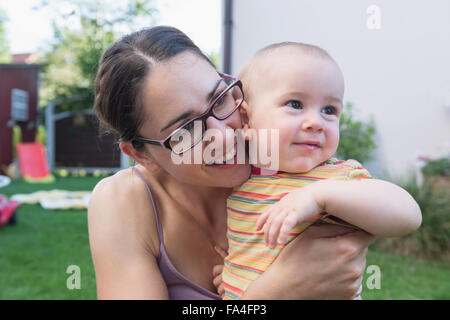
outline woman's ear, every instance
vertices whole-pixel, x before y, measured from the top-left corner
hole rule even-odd
[[[156,172],[160,167],[146,152],[137,150],[133,145],[131,142],[120,142],[119,147],[123,153],[130,157],[143,166],[148,170],[151,172]]]
[[[241,105],[239,109],[240,110],[242,126],[242,132],[245,139],[246,140],[250,140],[251,136],[249,130],[250,128],[249,123],[249,119],[251,116],[251,110],[245,100],[244,100]]]

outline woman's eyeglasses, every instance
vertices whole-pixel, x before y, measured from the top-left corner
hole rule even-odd
[[[192,148],[202,140],[206,130],[206,119],[211,116],[219,120],[224,120],[231,116],[240,106],[244,98],[243,90],[241,81],[226,74],[218,73],[227,86],[223,91],[216,92],[211,101],[207,110],[202,114],[192,119],[173,131],[166,139],[160,140],[153,140],[141,137],[136,137],[131,141],[141,142],[164,147],[169,149],[176,154],[181,154]]]

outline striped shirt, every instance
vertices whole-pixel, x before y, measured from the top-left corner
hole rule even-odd
[[[340,161],[333,157],[309,172],[296,174],[292,173],[278,172],[262,176],[259,168],[253,168],[251,176],[244,184],[236,188],[227,200],[227,236],[229,244],[228,255],[225,260],[222,276],[225,292],[224,299],[239,299],[250,283],[258,278],[270,265],[276,258],[285,245],[278,244],[273,250],[264,244],[264,230],[255,231],[256,222],[261,214],[271,205],[278,201],[291,191],[317,181],[327,179],[335,179],[342,180],[370,178],[370,173],[354,160]],[[352,226],[337,218],[322,212],[314,219],[297,224],[291,231],[286,244],[291,241],[309,226],[319,220],[329,223]]]

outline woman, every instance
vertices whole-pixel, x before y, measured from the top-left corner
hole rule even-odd
[[[159,26],[131,34],[118,41],[105,51],[101,60],[95,84],[95,108],[100,121],[121,136],[120,149],[139,164],[135,167],[126,169],[98,183],[93,192],[88,211],[90,243],[96,274],[98,299],[221,299],[213,282],[213,267],[224,263],[219,248],[227,248],[226,231],[226,199],[233,187],[242,183],[249,177],[250,165],[198,164],[175,164],[172,155],[201,150],[207,144],[198,133],[193,132],[193,120],[201,121],[204,128],[219,130],[227,138],[226,128],[236,130],[242,127],[239,109],[240,99],[225,105],[223,96],[232,92],[234,96],[242,94],[238,81],[221,78],[211,63],[185,34],[174,28]],[[363,232],[359,232],[333,237],[343,231],[324,227],[315,227],[304,233],[289,245],[267,271],[247,289],[243,299],[260,299],[351,298],[361,283],[367,247],[374,238]],[[181,147],[177,142],[183,132],[193,133],[190,140],[182,139]],[[223,155],[215,155],[219,161]],[[218,286],[219,276],[214,282]]]

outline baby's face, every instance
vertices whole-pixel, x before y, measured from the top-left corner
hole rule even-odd
[[[295,48],[286,48],[277,53],[264,58],[264,62],[258,66],[262,68],[252,85],[252,96],[250,104],[249,127],[255,129],[279,129],[279,170],[294,173],[306,172],[330,158],[336,151],[339,140],[339,119],[343,107],[342,102],[344,90],[344,83],[342,74],[338,66],[332,60],[306,54]]]

